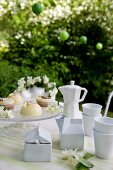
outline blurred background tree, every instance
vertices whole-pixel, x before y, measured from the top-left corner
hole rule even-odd
[[[34,76],[45,74],[50,77],[51,81],[56,81],[57,85],[67,84],[71,79],[75,80],[76,84],[88,88],[88,94],[85,101],[92,102],[97,102],[104,105],[108,97],[108,93],[112,91],[113,81],[112,75],[113,69],[113,14],[113,2],[110,0],[49,0],[32,0],[1,0],[0,3],[0,64],[0,92],[1,96],[5,96],[16,88],[17,81],[20,77],[29,75]],[[32,11],[32,5],[37,2],[40,2],[43,6],[43,11],[37,16]],[[61,41],[59,34],[62,30],[68,32],[69,38],[65,41]],[[82,39],[83,35],[87,40]],[[101,43],[101,47],[96,43]]]

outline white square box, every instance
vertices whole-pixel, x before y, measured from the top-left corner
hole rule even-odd
[[[42,128],[38,127],[39,128],[34,129],[27,133],[25,141],[24,150],[24,161],[31,161],[36,162],[34,161],[40,162],[44,162],[44,161],[46,162],[51,160],[52,143],[51,136],[49,132]]]
[[[83,128],[82,119],[71,119],[66,117],[62,117],[58,119],[56,119],[60,132],[60,149],[74,149],[78,148],[83,149],[84,147],[84,132]]]

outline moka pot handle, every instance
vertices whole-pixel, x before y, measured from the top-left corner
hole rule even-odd
[[[84,91],[84,92],[80,100],[78,101],[81,102],[85,99],[85,98],[88,91],[86,88],[82,88],[80,89]]]

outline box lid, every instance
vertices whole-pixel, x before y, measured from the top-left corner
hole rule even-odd
[[[38,127],[28,132],[25,138],[25,142],[27,143],[38,144],[50,144],[52,142],[51,138],[51,134],[46,130],[40,127]]]
[[[62,130],[62,134],[84,134],[83,128],[82,119],[75,119],[65,118]]]

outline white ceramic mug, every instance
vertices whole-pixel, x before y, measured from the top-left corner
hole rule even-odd
[[[100,104],[90,103],[84,103],[86,104],[82,104],[83,112],[86,116],[94,117],[98,116],[101,112],[102,106]]]
[[[113,134],[105,134],[97,132],[95,129],[93,129],[94,135],[95,152],[95,155],[100,158],[105,159],[109,159],[113,157]]]
[[[82,113],[83,123],[84,128],[84,132],[86,136],[93,136],[93,131],[94,125],[95,117],[90,117],[83,114],[85,113]],[[103,116],[101,114],[100,113],[99,117]]]
[[[113,134],[113,118],[107,117],[99,117],[95,118],[95,121],[94,126],[95,130],[101,133],[108,134]]]

